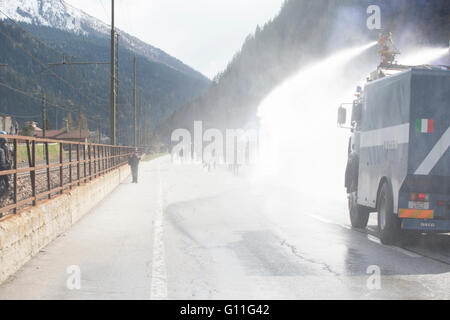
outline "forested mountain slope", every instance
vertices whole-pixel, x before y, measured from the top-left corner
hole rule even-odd
[[[76,122],[80,109],[86,115],[91,130],[99,129],[107,135],[109,131],[110,65],[73,65],[55,66],[47,70],[49,63],[70,62],[110,62],[110,40],[106,25],[74,8],[59,8],[57,3],[65,3],[52,0],[15,0],[19,5],[13,7],[9,1],[0,3],[1,16],[0,25],[0,64],[7,64],[7,67],[0,67],[0,113],[12,114],[20,123],[27,120],[36,120],[41,126],[41,91],[46,95],[49,121],[52,128],[59,128],[70,111]],[[211,81],[175,58],[119,30],[120,35],[119,62],[119,76],[120,82],[118,108],[119,129],[122,143],[131,143],[133,90],[133,56],[137,55],[137,71],[138,99],[142,91],[142,114],[141,121],[152,128],[168,118],[173,112],[200,95],[209,87]],[[76,26],[82,26],[78,29],[67,26],[66,18],[72,14]],[[3,13],[14,19],[10,21]]]
[[[158,129],[166,140],[170,139],[170,132],[176,128],[192,128],[193,120],[203,120],[205,127],[228,128],[242,127],[255,116],[259,103],[270,91],[285,79],[310,62],[352,45],[367,43],[376,40],[380,31],[367,29],[367,9],[369,5],[380,5],[382,28],[393,32],[397,46],[403,50],[420,45],[447,46],[450,38],[450,0],[405,0],[387,1],[365,0],[286,0],[278,16],[261,27],[258,26],[254,34],[248,36],[241,50],[237,53],[224,72],[218,75],[210,89],[204,94],[173,114],[171,118]]]

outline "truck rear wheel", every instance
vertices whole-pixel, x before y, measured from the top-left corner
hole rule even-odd
[[[368,221],[370,213],[368,209],[361,205],[357,204],[357,194],[356,192],[352,192],[348,195],[350,218],[352,227],[357,228],[363,229],[366,228]]]
[[[393,211],[393,196],[388,184],[384,183],[382,186],[379,197],[378,208],[378,228],[380,239],[383,244],[389,245],[394,244],[398,241],[400,234],[400,221]]]

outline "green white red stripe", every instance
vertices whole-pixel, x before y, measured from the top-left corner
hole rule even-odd
[[[417,119],[416,122],[416,131],[422,133],[433,133],[434,131],[434,120],[430,119]]]

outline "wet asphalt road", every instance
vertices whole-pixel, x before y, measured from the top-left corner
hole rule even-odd
[[[376,236],[375,215],[371,218],[368,230],[354,230],[349,227],[345,200],[326,201],[278,185],[270,181],[254,181],[245,174],[237,178],[223,167],[209,173],[197,165],[174,165],[167,156],[142,165],[139,185],[124,183],[101,204],[65,234],[46,247],[16,274],[0,286],[0,299],[450,299],[450,235],[423,236],[418,244],[404,248],[382,245]],[[79,266],[81,273],[81,289],[70,290],[67,285],[68,278],[67,267]]]

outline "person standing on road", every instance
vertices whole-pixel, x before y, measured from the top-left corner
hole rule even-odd
[[[130,157],[128,161],[129,166],[130,165],[132,173],[132,183],[138,183],[138,173],[139,163],[141,159],[140,158],[136,150]]]

